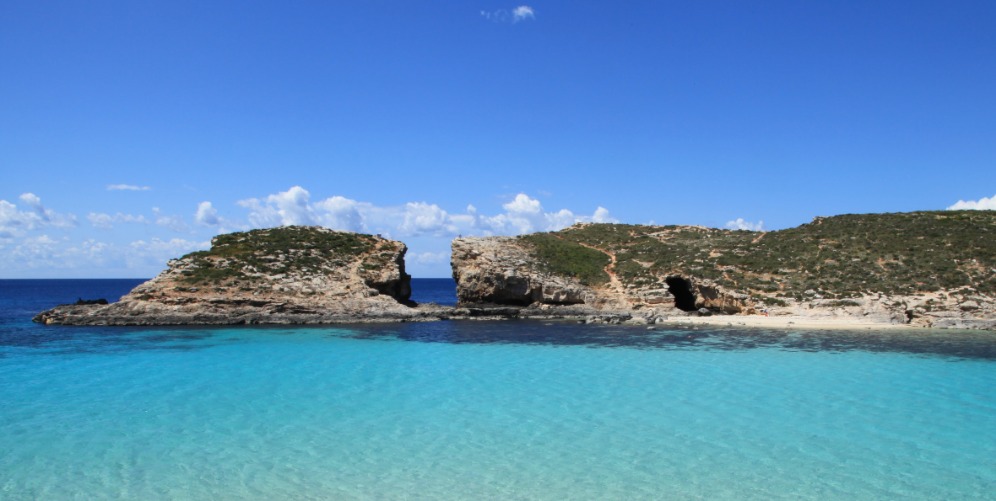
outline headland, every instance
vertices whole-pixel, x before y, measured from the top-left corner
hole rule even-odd
[[[195,252],[169,262],[167,270],[111,304],[62,305],[39,314],[34,321],[50,324],[110,325],[311,324],[517,318],[571,319],[589,323],[740,325],[764,327],[847,328],[916,327],[996,330],[996,215],[984,210],[833,216],[785,230],[762,232],[683,226],[580,224],[555,232],[509,237],[456,238],[452,243],[451,266],[457,289],[458,306],[418,305],[410,301],[410,277],[405,271],[405,244],[378,236],[294,226],[218,235],[208,251]]]

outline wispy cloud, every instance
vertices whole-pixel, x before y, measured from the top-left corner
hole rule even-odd
[[[742,218],[737,218],[737,219],[726,222],[725,228],[729,229],[738,230],[760,231],[764,231],[764,224],[763,220],[760,220],[755,223],[746,220]]]
[[[48,235],[27,236],[5,252],[5,258],[0,266],[0,270],[44,276],[60,276],[63,270],[77,269],[86,266],[101,266],[115,260],[110,256],[111,245],[90,238],[75,244],[64,238],[55,239]]]
[[[76,226],[77,222],[76,216],[72,214],[61,214],[45,207],[42,203],[41,198],[31,192],[20,195],[19,200],[28,210],[19,209],[17,204],[4,200],[0,200],[0,239],[5,239],[23,235],[27,231],[45,227],[66,228]]]
[[[418,253],[413,253],[406,256],[406,262],[421,264],[431,264],[448,263],[451,254],[447,252],[416,252]]]
[[[0,276],[32,278],[61,278],[81,274],[88,276],[140,276],[151,277],[160,271],[167,261],[192,251],[206,249],[211,245],[209,240],[200,241],[180,239],[161,239],[156,237],[146,240],[137,240],[130,243],[117,243],[105,242],[90,238],[79,240],[42,234],[35,236],[27,236],[0,248]]]
[[[201,250],[210,248],[210,241],[196,241],[179,238],[167,239],[153,238],[149,240],[139,240],[131,242],[126,249],[121,250],[129,267],[137,269],[153,266],[160,266],[169,260],[193,251]]]
[[[984,197],[976,201],[968,200],[970,201],[960,200],[946,209],[950,210],[996,210],[996,194],[991,197]]]
[[[523,5],[515,8],[512,12],[512,18],[513,22],[517,22],[528,19],[535,19],[535,15],[534,10],[529,6]]]
[[[160,208],[154,206],[152,210],[154,216],[156,225],[167,228],[175,232],[181,233],[185,233],[189,231],[189,227],[182,217],[177,215],[163,214]]]
[[[152,188],[148,186],[141,186],[125,184],[112,184],[105,187],[109,191],[148,191]]]
[[[517,23],[522,21],[535,19],[535,12],[532,7],[525,5],[521,5],[510,10],[504,9],[499,9],[491,11],[480,11],[480,15],[487,20],[495,22],[502,22]]]
[[[87,220],[95,227],[105,229],[111,229],[115,223],[125,223],[148,224],[150,221],[143,215],[137,215],[118,213],[112,215],[104,213],[98,213],[92,212],[87,215]]]

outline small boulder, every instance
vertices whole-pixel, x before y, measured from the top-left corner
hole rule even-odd
[[[969,300],[960,304],[959,307],[962,311],[973,311],[979,309],[979,303],[973,300]]]

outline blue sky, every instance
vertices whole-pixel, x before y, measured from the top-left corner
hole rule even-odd
[[[538,1],[190,2],[63,2],[6,0],[0,4],[0,278],[59,277],[152,277],[170,258],[206,246],[217,233],[284,224],[316,224],[389,236],[409,243],[408,270],[416,277],[449,276],[449,241],[456,235],[512,234],[557,229],[579,220],[781,229],[833,214],[996,207],[996,2],[765,1],[635,2]]]

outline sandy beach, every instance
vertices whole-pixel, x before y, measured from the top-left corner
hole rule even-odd
[[[914,329],[918,328],[905,324],[901,324],[867,321],[851,317],[810,317],[794,315],[764,316],[760,315],[719,315],[715,316],[672,316],[667,319],[665,325],[737,326],[769,328],[821,329],[844,330]]]

